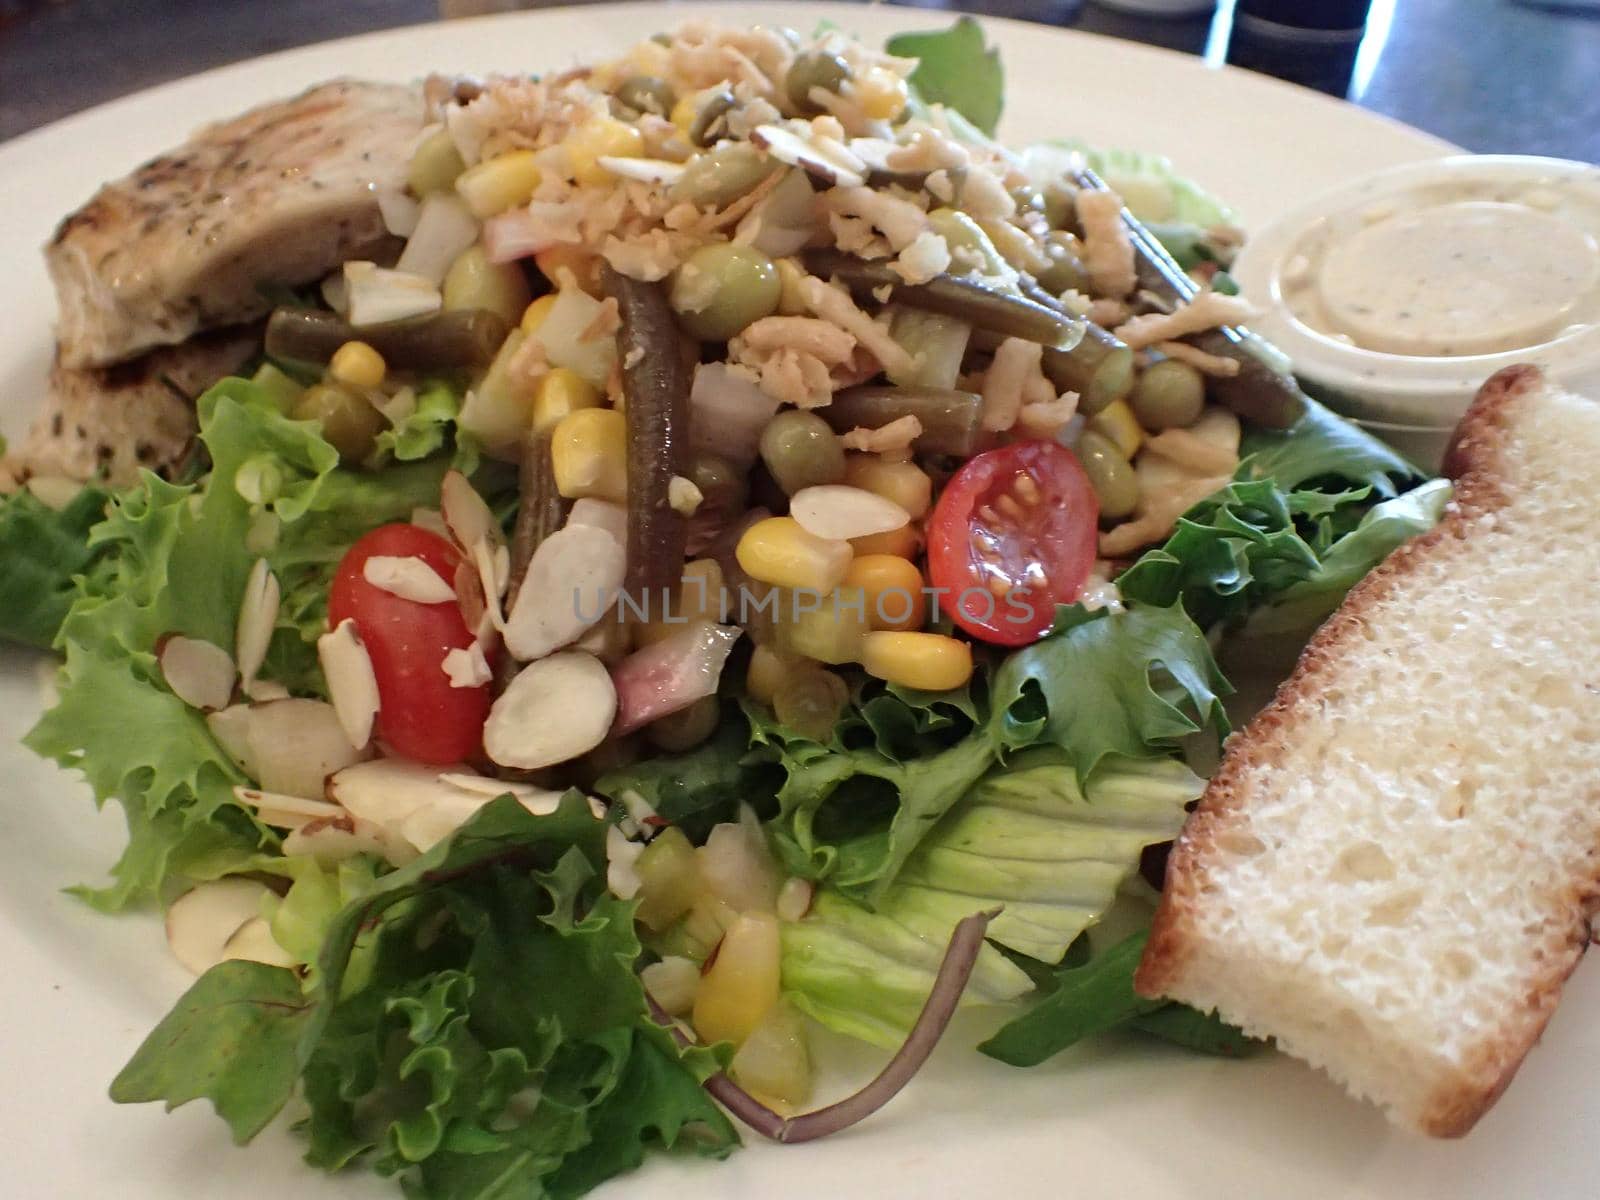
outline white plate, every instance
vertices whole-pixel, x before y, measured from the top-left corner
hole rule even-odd
[[[975,1055],[953,1035],[929,1070],[889,1109],[851,1134],[809,1147],[751,1146],[723,1165],[656,1162],[603,1193],[718,1198],[1003,1197],[1536,1197],[1548,1200],[1593,1196],[1592,1131],[1600,1122],[1600,1093],[1590,1084],[1600,1059],[1600,978],[1581,971],[1546,1037],[1507,1096],[1466,1143],[1430,1143],[1397,1132],[1314,1073],[1282,1058],[1222,1063],[1114,1038],[1063,1056],[1040,1070],[1015,1071]],[[202,1104],[165,1117],[157,1107],[116,1108],[104,1097],[107,1082],[186,984],[150,915],[101,919],[60,892],[67,884],[100,876],[121,844],[116,810],[94,817],[82,785],[15,747],[38,711],[37,658],[7,650],[0,671],[0,967],[5,973],[0,1128],[6,1130],[5,1195],[54,1198],[398,1196],[390,1186],[357,1173],[331,1181],[300,1165],[295,1140],[280,1125],[247,1150],[230,1149],[225,1129]],[[615,48],[670,22],[660,5],[556,11],[396,31],[285,53],[168,85],[67,120],[0,147],[0,265],[8,318],[0,337],[0,419],[13,435],[22,425],[47,369],[53,304],[37,250],[57,218],[87,198],[99,182],[180,140],[191,126],[339,73],[404,79],[430,70],[554,69]],[[1212,71],[1178,55],[1040,27],[990,20],[1010,77],[1006,132],[1014,141],[1064,134],[1165,153],[1257,223],[1356,173],[1446,152],[1445,143],[1339,103],[1248,74]],[[878,8],[723,5],[722,16],[810,26],[824,15],[874,40],[897,28],[935,26],[945,15]]]

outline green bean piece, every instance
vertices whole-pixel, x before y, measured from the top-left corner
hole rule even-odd
[[[913,365],[909,371],[889,371],[891,381],[898,386],[949,389],[955,387],[972,332],[971,326],[957,318],[908,307],[891,306],[890,335],[911,357]]]
[[[670,302],[684,331],[702,341],[722,342],[729,340],[755,321],[777,312],[783,287],[777,267],[769,257],[753,247],[723,242],[704,245],[695,250],[674,274],[670,291]]]
[[[1083,340],[1069,352],[1045,349],[1041,364],[1044,373],[1059,390],[1079,393],[1079,410],[1091,416],[1127,395],[1133,386],[1135,376],[1133,352],[1112,334],[1092,323],[1086,323]]]
[[[737,105],[737,99],[731,91],[724,88],[717,91],[702,101],[690,126],[687,137],[694,146],[705,148],[714,145],[727,133],[727,118]]]
[[[537,431],[530,428],[523,440],[518,476],[519,504],[510,546],[510,580],[506,604],[507,612],[514,604],[533,554],[542,543],[564,524],[568,508],[556,485],[552,460],[550,431]]]
[[[908,285],[884,263],[868,262],[833,250],[815,250],[804,255],[811,274],[841,279],[863,302],[872,300],[874,291],[889,286],[893,302],[962,319],[976,328],[1066,351],[1076,346],[1084,335],[1084,322],[1060,310],[969,278],[941,275],[924,284]]]
[[[659,718],[644,728],[644,736],[656,748],[668,753],[683,753],[706,741],[715,731],[720,720],[720,705],[715,695],[702,697],[683,709]]]
[[[764,154],[748,141],[722,143],[690,160],[683,172],[670,188],[670,196],[674,201],[687,202],[699,208],[721,209],[748,193],[782,165],[779,161]]]
[[[628,434],[627,475],[628,479],[627,586],[639,602],[669,594],[677,588],[685,555],[688,520],[672,508],[668,496],[671,479],[687,472],[689,461],[689,392],[692,377],[680,353],[678,331],[664,285],[634,280],[606,264],[601,268],[604,291],[617,300],[621,324],[617,339]]]
[[[792,496],[805,487],[839,483],[844,479],[846,462],[843,446],[833,428],[817,413],[792,408],[776,415],[763,431],[760,441],[761,459],[786,496]]]
[[[1264,428],[1287,429],[1297,423],[1309,402],[1292,374],[1278,372],[1251,349],[1251,343],[1259,340],[1244,330],[1224,326],[1183,339],[1210,354],[1234,359],[1242,365],[1237,375],[1212,377],[1209,390],[1216,400],[1244,418]],[[1136,273],[1139,286],[1172,305],[1187,303],[1200,293],[1200,285],[1188,276],[1151,231],[1124,208],[1122,217],[1134,244]],[[1091,170],[1085,169],[1075,173],[1080,186],[1108,190],[1104,181]]]
[[[476,244],[457,257],[448,270],[442,284],[442,306],[445,311],[485,310],[496,314],[510,326],[518,322],[532,299],[525,275],[516,263],[497,264],[490,261],[482,245]]]
[[[1121,520],[1131,515],[1136,509],[1140,496],[1140,489],[1136,473],[1127,459],[1110,439],[1092,430],[1085,430],[1080,437],[1076,451],[1098,499],[1101,517],[1110,520]]]
[[[917,417],[923,431],[912,444],[913,451],[920,454],[969,457],[982,447],[983,435],[980,425],[982,398],[973,392],[938,388],[865,386],[847,389],[836,394],[832,403],[819,411],[837,431],[846,432],[857,427],[878,428],[907,415]]]
[[[272,357],[310,363],[326,363],[347,341],[360,340],[372,346],[392,369],[423,370],[483,367],[490,363],[511,329],[507,321],[496,313],[481,309],[459,310],[357,329],[335,314],[315,309],[281,307],[273,311],[265,332],[265,352]]]
[[[318,383],[309,387],[296,399],[292,412],[294,419],[319,422],[322,436],[339,452],[341,461],[351,465],[358,464],[368,458],[375,448],[377,436],[388,426],[386,420],[367,398],[334,384]]]
[[[849,688],[839,674],[820,668],[802,670],[778,688],[773,697],[774,714],[781,725],[802,736],[824,744],[830,741],[849,697]]]
[[[677,101],[677,97],[669,82],[654,76],[637,75],[628,77],[617,88],[616,97],[624,104],[640,113],[651,113],[664,118],[669,115]]]
[[[1007,265],[992,241],[972,217],[954,208],[942,207],[933,210],[928,214],[931,231],[943,238],[952,255],[960,255],[964,259],[976,258],[981,274],[1007,276]],[[967,264],[958,258],[958,263],[964,268]]]
[[[432,192],[449,190],[465,169],[465,164],[448,130],[441,127],[422,141],[414,152],[408,168],[408,187],[420,198]]]
[[[815,114],[821,109],[811,98],[813,88],[838,94],[845,83],[853,78],[853,73],[847,61],[837,54],[823,50],[813,50],[798,55],[789,68],[786,80],[786,92],[791,105],[800,113]]]
[[[1129,402],[1141,425],[1152,431],[1186,427],[1198,419],[1204,407],[1205,381],[1200,372],[1189,363],[1168,359],[1153,363],[1140,374],[1129,396]]]
[[[1086,293],[1089,285],[1087,270],[1074,249],[1070,236],[1053,230],[1046,238],[1044,251],[1051,264],[1049,268],[1037,274],[1037,283],[1046,291],[1057,296],[1069,289]]]

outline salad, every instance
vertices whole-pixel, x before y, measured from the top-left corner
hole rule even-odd
[[[111,1084],[118,1102],[207,1100],[244,1142],[300,1097],[309,1163],[331,1171],[360,1163],[431,1197],[578,1196],[661,1150],[723,1157],[748,1129],[783,1142],[822,1137],[868,1117],[914,1075],[959,1005],[988,1011],[993,1032],[976,1050],[1022,1068],[1114,1027],[1229,1056],[1255,1045],[1211,1015],[1136,995],[1132,983],[1164,861],[1227,726],[1225,662],[1249,671],[1305,637],[1375,563],[1439,517],[1449,489],[1303,395],[1278,355],[1240,327],[1251,314],[1226,275],[1240,236],[1224,207],[1156,158],[1063,143],[1011,149],[996,142],[1002,68],[973,21],[872,49],[839,32],[690,25],[646,40],[616,60],[545,78],[429,81],[431,115],[385,217],[406,236],[397,260],[354,260],[271,311],[261,361],[200,397],[198,450],[175,478],[0,500],[0,623],[6,636],[62,652],[58,698],[26,740],[124,809],[130,840],[107,885],[78,891],[97,909],[163,905],[173,953],[199,977]],[[807,1039],[818,1026],[896,1053],[876,1079],[851,1097],[816,1096]]]

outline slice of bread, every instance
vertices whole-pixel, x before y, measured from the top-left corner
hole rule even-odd
[[[1532,367],[1512,367],[1488,380],[1458,429],[1445,469],[1458,482],[1455,500],[1439,527],[1397,550],[1354,590],[1313,639],[1271,705],[1228,743],[1222,764],[1171,855],[1165,892],[1135,986],[1209,1010],[1325,1070],[1349,1090],[1382,1106],[1396,1123],[1436,1136],[1464,1135],[1498,1098],[1541,1033],[1586,945],[1600,879],[1600,404],[1557,390]]]

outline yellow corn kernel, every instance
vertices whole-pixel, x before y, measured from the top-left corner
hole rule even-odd
[[[870,630],[866,597],[862,589],[841,586],[820,597],[798,592],[777,627],[777,644],[785,651],[814,661],[836,666],[856,661],[860,656],[862,640]]]
[[[896,73],[881,67],[875,67],[868,70],[854,85],[854,96],[866,117],[877,120],[892,120],[903,111],[908,101],[908,86],[905,80]]]
[[[523,331],[531,335],[536,333],[555,305],[557,297],[555,293],[549,293],[534,300],[528,305],[521,318],[520,326]]]
[[[723,1041],[741,1044],[778,1001],[780,993],[780,936],[777,918],[769,913],[750,912],[742,914],[726,933],[713,963],[703,975],[693,1010],[693,1024],[702,1041],[708,1044]]]
[[[902,556],[876,554],[857,556],[852,562],[842,586],[859,588],[864,592],[867,617],[871,629],[877,631],[921,630],[926,620],[926,600],[923,576],[915,564]]]
[[[679,99],[675,104],[669,116],[671,122],[685,138],[689,137],[691,129],[698,114],[697,93],[691,93]]]
[[[818,593],[829,593],[842,581],[852,558],[851,545],[845,541],[821,538],[807,531],[793,518],[785,516],[764,519],[751,526],[741,538],[736,549],[737,562],[753,579],[781,587],[809,590]]]
[[[584,408],[568,414],[553,429],[551,447],[553,471],[558,491],[568,499],[593,498],[619,503],[626,503],[626,422],[622,413],[606,408]]]
[[[780,283],[779,314],[787,316],[810,316],[810,309],[804,297],[803,282],[808,275],[796,259],[787,257],[776,260]]]
[[[920,520],[931,508],[933,484],[928,474],[911,461],[891,462],[876,454],[856,453],[847,457],[845,483],[890,500],[906,510],[912,520]]]
[[[635,916],[645,927],[658,932],[665,930],[687,913],[705,891],[695,850],[681,830],[670,825],[645,848],[638,858],[635,869],[640,880],[639,903]]]
[[[513,150],[471,166],[457,178],[455,185],[457,191],[475,216],[484,219],[528,202],[540,181],[540,173],[534,162],[534,153],[528,150]]]
[[[1125,458],[1131,461],[1139,449],[1144,439],[1144,434],[1132,410],[1125,400],[1116,400],[1089,419],[1088,427],[1112,441]]]
[[[870,675],[900,686],[926,691],[943,691],[962,686],[970,679],[973,669],[970,645],[951,637],[934,633],[881,631],[867,634],[863,642],[861,664]]]
[[[757,645],[752,653],[747,672],[746,685],[748,695],[759,703],[770,706],[777,691],[803,667],[803,659],[771,645]]]
[[[719,623],[725,619],[724,608],[732,608],[732,599],[724,596],[724,576],[716,559],[704,558],[686,563],[682,569],[680,586],[666,612],[653,612],[651,620],[634,624],[634,641],[637,646],[645,646],[682,632],[691,624],[701,622]],[[649,601],[655,605],[658,597],[652,596]]]
[[[375,389],[383,383],[386,373],[386,363],[380,354],[368,344],[360,341],[350,341],[341,345],[331,358],[329,365],[329,374],[334,381],[355,389]]]
[[[578,287],[591,296],[600,297],[602,290],[600,279],[601,258],[576,243],[561,243],[534,254],[535,263],[551,284],[558,287],[563,286],[560,276],[563,271],[570,273]]]
[[[563,143],[572,177],[581,185],[599,186],[611,182],[614,176],[597,162],[600,157],[639,157],[644,149],[643,136],[637,128],[611,117],[593,117],[574,130]]]
[[[556,367],[549,370],[540,381],[535,396],[532,412],[532,422],[534,430],[541,433],[552,430],[565,418],[575,412],[600,406],[603,400],[601,392],[590,383],[569,368]]]
[[[891,555],[912,560],[918,553],[921,546],[921,535],[919,527],[913,522],[894,530],[850,539],[850,544],[856,556],[879,555]]]

